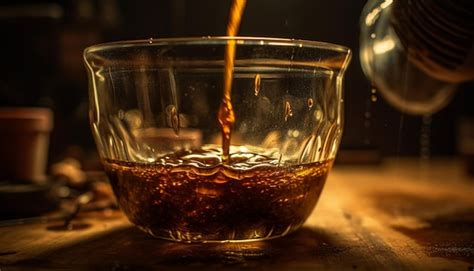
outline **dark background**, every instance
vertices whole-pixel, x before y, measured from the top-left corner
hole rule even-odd
[[[70,1],[0,1],[0,29],[2,37],[2,60],[0,64],[0,106],[47,106],[55,111],[55,127],[51,142],[51,162],[78,150],[93,156],[95,147],[88,127],[87,79],[82,60],[82,52],[85,47],[100,42],[128,39],[140,39],[183,36],[225,35],[226,23],[231,0],[157,0],[153,1],[85,0]],[[455,98],[446,108],[431,116],[431,125],[423,125],[423,117],[404,114],[391,107],[379,96],[376,102],[371,102],[371,88],[360,67],[358,54],[359,16],[366,1],[358,0],[351,1],[343,0],[320,1],[308,0],[249,0],[240,31],[241,36],[264,36],[316,40],[346,45],[354,50],[353,59],[347,74],[345,84],[345,126],[342,149],[374,149],[385,155],[419,155],[424,152],[434,156],[457,154],[457,124],[462,117],[473,115],[472,103],[474,91],[472,83],[461,86]],[[427,141],[420,136],[421,130],[431,131]],[[419,142],[424,140],[425,147],[423,152]]]

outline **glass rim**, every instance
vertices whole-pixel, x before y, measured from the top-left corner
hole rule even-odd
[[[177,45],[225,44],[226,41],[235,40],[239,45],[239,42],[255,45],[257,44],[275,46],[292,46],[319,49],[323,49],[347,54],[351,54],[351,49],[345,46],[332,43],[299,39],[265,37],[240,36],[202,36],[198,37],[188,37],[166,38],[156,38],[117,41],[95,44],[84,49],[84,55],[100,51],[123,48],[131,48],[137,46]]]

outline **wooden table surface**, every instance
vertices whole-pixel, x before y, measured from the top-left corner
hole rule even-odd
[[[474,180],[464,175],[461,164],[454,160],[434,160],[429,163],[420,163],[416,160],[396,159],[387,161],[377,166],[336,166],[331,173],[317,207],[302,229],[286,237],[264,242],[218,244],[182,244],[154,239],[136,229],[117,211],[100,212],[84,214],[74,221],[75,230],[58,230],[54,224],[42,223],[0,228],[0,270],[50,269],[137,270],[205,270],[214,269],[237,270],[313,270],[321,269],[358,270],[474,270]]]

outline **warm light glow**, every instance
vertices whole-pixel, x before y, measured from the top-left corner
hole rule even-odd
[[[383,54],[391,50],[395,47],[395,43],[393,40],[393,39],[388,38],[384,38],[383,40],[375,42],[373,48],[375,54]]]
[[[371,26],[375,21],[379,15],[380,12],[384,9],[388,7],[392,4],[393,0],[386,0],[378,7],[372,10],[367,16],[365,20],[365,24],[368,26]]]

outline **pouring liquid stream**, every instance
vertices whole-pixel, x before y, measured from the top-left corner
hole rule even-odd
[[[222,136],[222,159],[223,163],[229,162],[230,156],[229,151],[231,139],[232,128],[235,121],[235,116],[232,104],[231,97],[232,86],[236,45],[236,40],[229,39],[227,44],[225,54],[224,80],[222,101],[218,113],[218,120],[220,124]],[[233,0],[230,12],[229,21],[227,27],[227,36],[232,37],[236,36],[238,32],[243,12],[246,4],[246,0]]]

